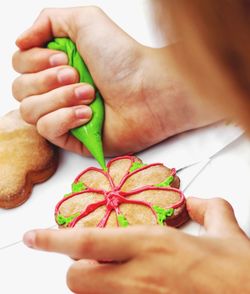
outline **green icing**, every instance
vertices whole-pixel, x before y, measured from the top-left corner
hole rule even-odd
[[[120,214],[118,214],[117,217],[119,225],[119,226],[123,227],[127,227],[129,224],[127,220],[124,215]]]
[[[82,182],[78,182],[76,183],[72,183],[71,187],[72,191],[72,192],[64,194],[65,199],[67,197],[68,197],[74,193],[80,192],[85,190],[86,188],[86,187]]]
[[[143,167],[147,165],[140,162],[133,162],[132,166],[130,168],[129,172],[132,172],[142,167]]]
[[[64,217],[63,215],[59,214],[56,216],[56,220],[58,224],[59,225],[63,225],[67,226],[73,219],[80,215],[80,213],[77,213],[69,217]]]
[[[80,192],[86,189],[86,186],[81,182],[76,182],[78,183],[73,183],[72,186],[72,191],[73,193]]]
[[[157,215],[157,218],[158,224],[163,225],[164,225],[164,221],[169,217],[171,217],[174,213],[174,208],[165,209],[156,205],[154,206],[153,207],[153,208]]]
[[[76,46],[70,39],[66,38],[55,38],[53,41],[48,43],[47,47],[50,49],[59,50],[65,52],[68,56],[69,64],[77,70],[79,74],[80,80],[79,82],[87,83],[95,87],[96,91],[96,96],[94,101],[90,105],[92,112],[92,117],[90,121],[86,124],[82,126],[72,129],[71,132],[79,141],[83,143],[104,170],[106,170],[106,163],[104,157],[102,142],[102,130],[104,119],[104,114],[105,110],[102,96],[98,91],[95,85],[91,75],[87,67],[82,58],[77,50]]]
[[[167,179],[160,183],[155,185],[157,187],[165,187],[170,186],[170,184],[174,181],[174,177],[173,176],[169,176]]]

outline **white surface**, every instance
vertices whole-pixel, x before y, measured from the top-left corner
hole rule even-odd
[[[0,293],[6,294],[23,293],[31,294],[58,293],[63,294],[70,293],[65,284],[65,275],[70,264],[71,260],[63,256],[33,251],[25,247],[20,241],[24,232],[33,228],[54,226],[53,212],[55,204],[68,190],[75,175],[88,166],[96,165],[92,159],[85,159],[70,153],[62,152],[60,164],[58,171],[49,181],[34,188],[31,198],[22,206],[12,210],[0,210],[0,275],[1,279],[0,288]],[[250,235],[250,191],[248,178],[250,170],[250,143],[244,136],[221,152],[207,164],[207,159],[214,152],[222,148],[229,137],[226,133],[233,137],[239,132],[233,128],[224,132],[216,127],[217,131],[205,129],[182,135],[180,139],[174,138],[150,149],[140,154],[143,159],[148,162],[160,161],[172,166],[176,166],[196,160],[202,160],[202,163],[181,171],[180,175],[183,181],[182,186],[187,187],[185,194],[206,198],[218,196],[224,197],[233,205],[238,221],[245,231]],[[16,75],[11,68],[11,56],[15,49],[14,41],[18,34],[29,26],[42,8],[46,7],[77,6],[84,4],[99,4],[119,25],[140,42],[149,45],[155,44],[154,36],[150,35],[148,28],[148,21],[144,14],[147,1],[118,0],[94,1],[81,1],[39,0],[35,1],[27,0],[20,1],[8,0],[0,10],[0,26],[2,42],[0,60],[0,115],[18,105],[11,97],[11,82]],[[197,235],[202,233],[200,226],[190,223],[182,229],[189,233]],[[190,183],[190,182],[198,173],[198,176]]]
[[[241,136],[243,134],[243,130],[233,125],[228,125],[223,122],[221,122],[206,127],[186,132],[168,139],[168,144],[161,143],[146,150],[138,154],[144,161],[150,160],[153,162],[163,162],[170,167],[174,167],[179,170],[205,160],[213,156],[222,150],[226,146]]]

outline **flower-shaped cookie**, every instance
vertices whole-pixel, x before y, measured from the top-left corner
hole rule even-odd
[[[143,164],[141,160],[134,156],[123,156],[110,160],[107,166],[107,171],[92,167],[85,170],[77,177],[72,185],[72,193],[66,194],[62,200],[57,204],[55,211],[55,219],[59,226],[70,227],[112,227],[119,226],[124,227],[129,225],[152,224],[168,225],[177,227],[187,221],[188,217],[185,204],[185,199],[183,194],[179,189],[179,179],[176,175],[175,169],[170,169],[159,163],[149,164],[150,165]]]

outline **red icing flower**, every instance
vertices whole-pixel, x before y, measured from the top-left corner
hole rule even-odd
[[[79,227],[96,226],[100,227],[111,226],[125,226],[137,224],[166,224],[177,227],[184,223],[188,218],[185,206],[185,199],[183,194],[179,189],[179,179],[176,175],[175,169],[170,169],[159,163],[145,165],[136,156],[124,156],[110,160],[107,166],[107,171],[92,167],[85,170],[77,177],[72,185],[72,192],[64,197],[57,205],[55,211],[56,222],[61,226],[70,227]]]

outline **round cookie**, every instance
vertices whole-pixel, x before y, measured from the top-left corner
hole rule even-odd
[[[60,227],[124,227],[131,225],[166,225],[178,227],[188,220],[185,198],[181,190],[179,191],[180,181],[176,174],[175,169],[170,169],[159,163],[144,165],[141,160],[134,156],[123,156],[112,159],[108,162],[107,171],[92,167],[85,170],[77,177],[72,185],[72,192],[65,195],[63,199],[58,203],[55,209],[55,217],[56,221]]]
[[[0,118],[0,200],[0,208],[12,208],[20,205],[28,199],[31,193],[33,185],[47,180],[55,171],[57,167],[58,159],[57,149],[51,144],[38,134],[35,127],[23,121],[18,110],[10,112],[4,116]]]

